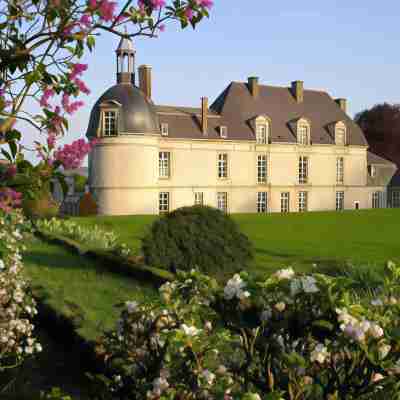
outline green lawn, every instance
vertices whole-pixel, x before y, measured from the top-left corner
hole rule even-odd
[[[258,272],[269,272],[290,265],[300,270],[308,270],[313,263],[324,264],[350,261],[356,264],[373,264],[381,267],[388,259],[400,262],[400,209],[378,209],[370,210],[335,212],[320,212],[300,214],[271,214],[261,215],[255,214],[233,215],[244,233],[248,235],[255,248],[255,259],[253,269]],[[140,250],[140,239],[156,216],[120,216],[118,217],[103,217],[75,218],[81,223],[87,225],[97,224],[113,230],[119,234],[122,241],[126,243],[136,252]]]
[[[82,325],[77,331],[87,339],[95,339],[106,329],[113,328],[121,311],[114,305],[129,300],[141,300],[154,296],[156,292],[154,287],[120,275],[111,273],[85,257],[72,254],[60,246],[47,244],[35,238],[29,238],[28,250],[25,255],[24,262],[28,277],[31,281],[33,289],[38,293],[46,296],[46,300],[57,312],[67,315],[79,315],[83,317]]]

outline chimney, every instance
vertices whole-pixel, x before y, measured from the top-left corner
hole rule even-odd
[[[201,111],[201,126],[203,135],[207,135],[208,131],[208,98],[206,97],[202,97],[201,100],[201,106],[202,104]]]
[[[258,97],[259,89],[258,82],[259,78],[257,77],[248,77],[248,87],[251,94],[254,98],[256,98]]]
[[[339,98],[334,101],[338,104],[338,105],[342,111],[346,113],[347,111],[347,100],[343,98]]]
[[[302,103],[303,101],[304,94],[303,85],[303,81],[293,81],[291,84],[291,88],[292,94],[294,97],[297,103]]]
[[[139,87],[141,91],[145,94],[146,98],[150,100],[151,98],[152,93],[151,74],[151,66],[145,65],[141,65],[139,68]]]

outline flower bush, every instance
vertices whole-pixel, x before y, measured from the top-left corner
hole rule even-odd
[[[103,398],[140,399],[356,399],[399,398],[400,388],[400,308],[399,296],[400,268],[389,262],[384,285],[372,305],[370,299],[354,297],[348,289],[353,283],[347,278],[328,277],[322,274],[297,274],[290,268],[280,271],[263,281],[256,281],[247,273],[236,274],[222,288],[216,281],[196,271],[178,273],[177,281],[165,283],[160,289],[160,301],[143,304],[129,301],[125,304],[116,331],[105,334],[98,348],[108,367],[107,375],[95,377],[103,386]]]
[[[118,240],[118,236],[112,231],[102,229],[98,226],[84,227],[73,221],[53,218],[52,219],[46,220],[42,219],[37,221],[36,226],[42,232],[55,235],[59,235],[70,238],[79,242],[86,246],[98,249],[109,250],[115,251],[120,254],[127,257],[130,253],[130,250],[126,244],[120,244]]]
[[[0,211],[0,373],[5,370],[16,367],[27,357],[42,350],[41,346],[35,338],[33,333],[34,327],[31,320],[37,312],[35,302],[29,294],[27,283],[22,274],[22,270],[21,253],[24,249],[22,235],[29,227],[19,212],[13,212],[5,214]]]

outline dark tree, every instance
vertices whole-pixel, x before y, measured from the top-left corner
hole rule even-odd
[[[396,163],[399,168],[400,166],[400,104],[394,104],[384,103],[382,104],[378,104],[369,109],[362,111],[355,116],[355,120],[363,131],[370,146],[369,150],[374,153],[380,156],[388,159]]]

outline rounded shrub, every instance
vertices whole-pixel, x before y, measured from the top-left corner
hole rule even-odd
[[[151,265],[159,266],[174,272],[178,270],[189,270],[196,268],[203,272],[218,275],[222,273],[242,270],[247,267],[253,256],[251,244],[249,240],[239,229],[236,223],[227,215],[217,209],[206,206],[193,206],[180,208],[156,220],[142,242],[142,250],[145,258],[145,262]]]

